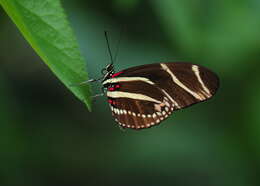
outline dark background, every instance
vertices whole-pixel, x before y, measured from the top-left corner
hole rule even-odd
[[[49,70],[21,35],[6,14],[0,8],[0,157],[0,185],[50,186],[101,185],[134,185],[227,186],[244,186],[259,185],[260,125],[260,87],[259,83],[260,63],[260,3],[256,0],[239,0],[234,2],[223,0],[214,1],[200,0],[195,1],[181,0],[142,1],[136,0],[116,0],[106,1],[76,0],[72,1],[64,0],[63,5],[80,44],[81,50],[87,62],[87,66],[90,77],[100,77],[100,71],[109,61],[103,30],[108,30],[113,52],[116,47],[122,26],[126,26],[121,42],[118,58],[115,65],[117,70],[143,64],[171,61],[190,61],[208,67],[220,76],[221,86],[216,96],[211,100],[177,112],[159,126],[147,130],[135,131],[129,130],[121,131],[111,116],[110,110],[105,98],[98,99],[93,105],[93,112],[89,112]],[[93,84],[94,92],[99,93],[101,84]]]

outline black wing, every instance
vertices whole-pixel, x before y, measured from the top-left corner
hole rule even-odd
[[[188,63],[160,63],[156,64],[139,66],[123,70],[119,75],[104,82],[104,84],[109,84],[115,88],[115,84],[119,87],[113,91],[108,91],[107,93],[108,99],[112,100],[111,105],[112,113],[118,123],[123,127],[137,129],[147,128],[158,124],[169,116],[174,111],[211,98],[216,92],[219,86],[219,79],[214,73],[204,67]]]

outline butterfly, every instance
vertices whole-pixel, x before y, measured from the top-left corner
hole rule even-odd
[[[158,125],[159,124],[170,116],[175,111],[209,99],[215,94],[219,86],[219,79],[217,75],[208,69],[202,66],[190,63],[182,62],[172,62],[174,63],[165,62],[138,66],[122,70],[116,73],[114,70],[113,59],[109,45],[107,34],[105,31],[105,33],[108,49],[111,59],[111,63],[102,70],[103,76],[102,78],[96,80],[92,79],[86,82],[92,82],[101,80],[103,88],[102,89],[107,98],[112,114],[116,121],[122,128],[139,129],[143,129]]]
[[[115,74],[113,64],[109,64],[105,69],[106,72],[102,81],[103,88],[112,112],[112,115],[122,128],[145,129],[159,124],[166,119],[175,111],[209,99],[215,94],[219,86],[219,79],[217,75],[208,69],[199,65],[181,62],[175,62],[173,63],[160,63],[138,66],[126,69],[116,73]]]

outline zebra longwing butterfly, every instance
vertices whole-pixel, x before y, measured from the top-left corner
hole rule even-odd
[[[114,73],[113,64],[108,65],[102,82],[113,116],[122,128],[140,129],[148,128],[159,124],[168,117],[175,111],[209,99],[215,94],[219,86],[219,79],[214,73],[204,67],[190,63],[178,62],[173,63],[161,63],[145,65],[129,68],[116,73]]]
[[[181,62],[149,64],[126,69],[116,73],[114,72],[113,59],[108,41],[107,32],[105,32],[105,36],[111,60],[111,62],[102,72],[104,76],[102,78],[95,80],[93,79],[86,82],[102,80],[103,90],[107,97],[113,116],[122,128],[141,129],[149,128],[159,124],[166,119],[175,111],[209,99],[215,94],[219,86],[219,79],[215,74],[206,68],[195,64]]]

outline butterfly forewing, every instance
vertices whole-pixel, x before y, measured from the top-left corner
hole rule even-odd
[[[103,82],[103,86],[109,86],[107,94],[113,115],[118,123],[123,127],[137,129],[147,128],[158,124],[165,119],[174,111],[211,98],[215,93],[219,85],[219,81],[217,76],[206,68],[188,63],[160,63],[155,64],[139,66],[123,70],[115,76]]]

